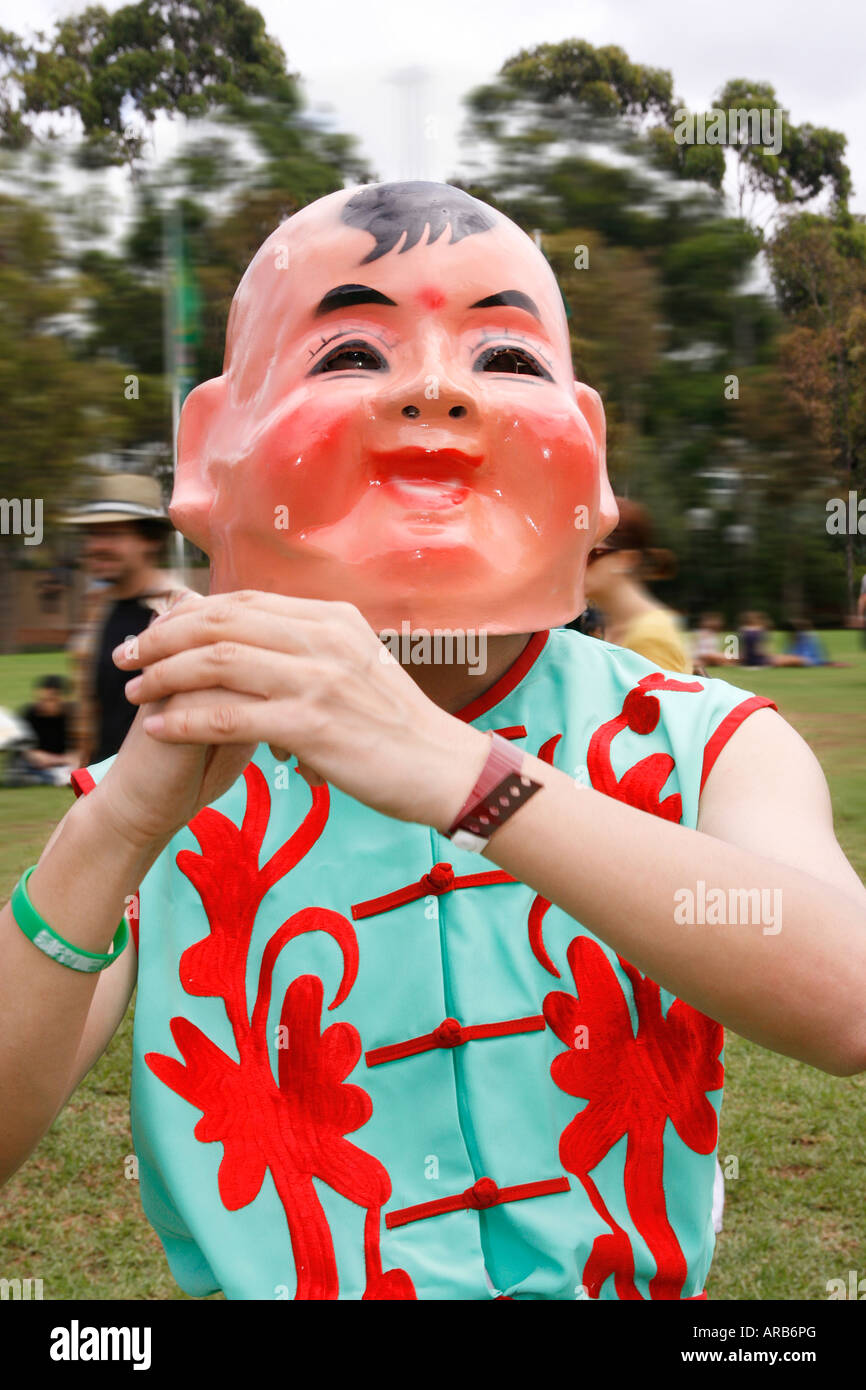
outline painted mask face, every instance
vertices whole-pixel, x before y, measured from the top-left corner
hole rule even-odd
[[[210,555],[212,593],[248,588],[355,603],[376,630],[445,627],[499,634],[531,631],[568,621],[582,610],[586,552],[616,524],[616,509],[605,472],[603,409],[594,390],[574,382],[564,310],[554,275],[534,243],[513,222],[458,189],[431,183],[370,185],[329,195],[295,214],[266,240],[242,279],[230,313],[223,375],[196,388],[183,407],[172,518],[180,530]]]

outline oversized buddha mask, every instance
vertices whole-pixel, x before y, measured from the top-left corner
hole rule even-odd
[[[376,630],[453,628],[499,634],[532,631],[567,622],[583,609],[583,576],[588,549],[614,526],[617,512],[605,470],[603,409],[594,390],[574,381],[565,313],[555,277],[535,243],[510,220],[457,188],[427,181],[370,185],[331,194],[300,210],[269,237],[248,267],[231,306],[223,374],[192,391],[183,408],[172,518],[182,532],[211,556],[211,592],[248,588],[355,603]]]

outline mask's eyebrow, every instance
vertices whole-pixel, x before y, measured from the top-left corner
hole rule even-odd
[[[535,302],[526,294],[516,289],[512,289],[488,296],[469,306],[471,308],[518,307],[529,312],[541,323],[541,314]]]
[[[345,309],[355,305],[369,303],[396,307],[395,301],[373,288],[359,284],[346,284],[331,289],[321,300],[314,311],[314,318],[339,309]]]

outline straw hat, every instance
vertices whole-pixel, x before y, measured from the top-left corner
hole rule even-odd
[[[172,524],[164,508],[159,484],[155,478],[134,474],[117,474],[100,477],[93,498],[75,512],[67,513],[64,519],[67,523],[76,526],[144,520],[160,522],[168,528]]]

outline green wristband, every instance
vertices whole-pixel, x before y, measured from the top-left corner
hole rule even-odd
[[[27,892],[27,883],[36,865],[24,872],[13,891],[10,906],[17,925],[36,947],[59,963],[79,972],[91,973],[100,971],[117,959],[128,942],[129,930],[125,915],[121,920],[113,940],[111,953],[105,954],[90,952],[74,946],[54,931],[35,909]]]

